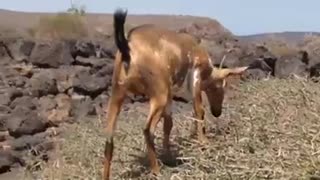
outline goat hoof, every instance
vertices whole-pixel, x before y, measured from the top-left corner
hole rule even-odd
[[[209,143],[209,140],[206,136],[202,136],[198,138],[198,140],[201,144],[205,144]]]
[[[151,174],[154,176],[159,176],[160,174],[160,167],[156,167],[151,170]]]
[[[154,180],[159,179],[161,176],[160,172],[156,173],[152,172],[148,175],[150,177],[147,179]]]

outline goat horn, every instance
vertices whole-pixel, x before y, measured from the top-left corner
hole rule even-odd
[[[227,55],[224,55],[220,63],[219,68],[220,70],[222,68],[224,60],[225,60],[226,56]]]

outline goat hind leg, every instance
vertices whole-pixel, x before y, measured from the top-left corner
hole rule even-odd
[[[164,113],[163,114],[164,121],[163,124],[164,139],[163,140],[163,149],[165,150],[165,154],[168,155],[170,155],[170,135],[173,125],[172,119],[171,104],[171,99],[170,99],[167,105]]]
[[[114,91],[110,98],[107,109],[107,126],[105,130],[107,136],[105,145],[105,149],[104,153],[105,157],[104,162],[104,180],[108,180],[110,176],[110,171],[112,158],[114,146],[113,139],[113,135],[117,118],[122,104],[125,96],[123,92],[124,91],[118,90],[118,92],[114,93]]]
[[[147,148],[148,153],[148,157],[151,167],[151,173],[157,176],[160,172],[160,168],[157,160],[154,142],[154,138],[153,138],[155,130],[156,127],[161,118],[166,102],[162,103],[161,99],[156,99],[152,98],[151,100],[150,98],[150,111],[148,116],[146,125],[143,131]]]

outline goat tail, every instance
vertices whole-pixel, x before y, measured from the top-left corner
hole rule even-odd
[[[122,61],[126,63],[124,64],[128,67],[130,63],[130,49],[129,47],[127,38],[125,36],[124,30],[124,26],[126,19],[127,14],[127,10],[117,9],[114,14],[113,16],[114,36],[115,43],[120,52],[122,56]]]

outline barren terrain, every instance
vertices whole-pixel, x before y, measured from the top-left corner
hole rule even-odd
[[[319,84],[317,79],[320,74],[319,36],[304,36],[295,43],[274,39],[257,42],[247,41],[234,35],[217,21],[207,18],[186,16],[144,15],[133,15],[129,12],[127,28],[144,23],[153,23],[197,36],[208,49],[216,66],[220,64],[221,58],[226,55],[223,67],[248,65],[252,68],[240,78],[228,80],[228,89],[222,116],[215,119],[207,110],[206,117],[206,126],[209,142],[203,146],[190,136],[190,127],[194,122],[190,95],[182,93],[176,94],[177,99],[174,103],[174,125],[171,138],[171,142],[174,158],[169,159],[161,155],[162,123],[160,121],[156,134],[156,145],[161,163],[161,175],[158,179],[310,179],[320,179],[320,97]],[[103,152],[105,137],[103,132],[105,108],[108,101],[115,48],[112,37],[112,16],[107,14],[88,14],[81,18],[48,14],[16,12],[1,10],[0,15],[0,105],[0,179],[101,179]],[[148,104],[140,97],[128,97],[122,108],[115,135],[115,149],[112,170],[112,179],[148,179],[150,170],[144,149],[144,140],[142,130],[148,111]],[[70,31],[81,29],[88,30],[88,34],[83,38],[71,38]],[[54,19],[45,19],[43,24],[39,23],[44,16],[50,16]]]
[[[320,99],[319,84],[293,79],[295,80],[272,80],[260,82],[256,81],[239,85],[236,95],[226,103],[223,116],[217,119],[207,113],[207,129],[210,142],[206,145],[201,145],[195,140],[190,138],[190,127],[194,121],[191,113],[191,106],[179,103],[175,104],[174,126],[171,141],[176,159],[167,160],[160,156],[164,160],[160,179],[172,179],[176,180],[183,179],[309,179],[311,175],[320,175],[320,142],[319,135],[320,121],[319,117]],[[56,153],[58,158],[47,165],[39,165],[43,170],[40,174],[41,178],[58,179],[97,179],[101,177],[103,147],[105,138],[102,131],[102,119],[90,119],[68,128],[68,132],[61,141],[61,150]],[[115,138],[116,147],[112,174],[115,179],[147,179],[149,170],[147,158],[144,153],[144,139],[142,133],[142,128],[148,112],[146,104],[137,103],[129,106],[127,111],[121,113]],[[156,144],[161,155],[162,122],[158,125]]]

